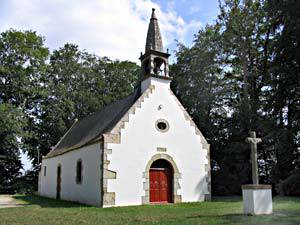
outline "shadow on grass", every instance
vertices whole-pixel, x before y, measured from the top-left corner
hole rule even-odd
[[[242,200],[242,196],[215,196],[214,198],[213,196],[211,201],[214,202],[241,202]]]
[[[283,224],[288,225],[292,225],[299,224],[295,221],[298,221],[299,217],[296,213],[292,213],[290,212],[288,216],[286,214],[278,213],[274,213],[270,215],[259,215],[253,216],[249,215],[237,214],[213,215],[200,215],[188,216],[185,218],[190,219],[199,219],[201,218],[205,220],[206,219],[211,219],[215,220],[220,221],[225,224],[254,224],[252,225],[263,224],[281,225]]]
[[[184,217],[188,219],[197,218],[210,218],[208,217],[215,218],[234,218],[243,217],[243,214],[239,214],[235,213],[235,214],[218,215],[202,215],[204,214],[199,215],[195,215]]]
[[[92,207],[90,206],[74,202],[72,202],[61,200],[52,199],[44,197],[37,196],[31,195],[14,195],[13,198],[24,202],[24,206],[29,205],[37,205],[43,208],[65,208],[84,207]]]

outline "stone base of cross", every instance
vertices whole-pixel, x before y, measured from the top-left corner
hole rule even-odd
[[[261,184],[257,185],[253,184],[249,184],[247,185],[242,185],[243,205],[243,211],[245,215],[257,215],[272,214],[273,209],[272,204],[272,189],[271,185],[263,185]]]
[[[244,214],[248,215],[252,215],[271,214],[273,209],[272,204],[272,189],[271,185],[263,185],[259,184],[258,168],[257,159],[257,144],[263,141],[259,138],[256,138],[256,133],[253,131],[250,132],[250,137],[246,138],[246,142],[250,144],[251,148],[252,177],[253,184],[242,185],[243,198],[243,202]]]

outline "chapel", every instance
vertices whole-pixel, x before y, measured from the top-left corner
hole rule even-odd
[[[193,202],[209,200],[211,196],[211,183],[209,145],[199,129],[172,91],[170,87],[172,76],[169,72],[169,66],[168,59],[170,55],[164,48],[155,10],[153,8],[148,29],[144,54],[140,55],[141,69],[139,82],[133,93],[126,97],[110,104],[91,115],[76,122],[71,127],[47,155],[43,157],[39,177],[38,193],[42,196],[72,201],[101,207],[105,207],[163,203]]]

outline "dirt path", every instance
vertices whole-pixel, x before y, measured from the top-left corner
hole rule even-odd
[[[22,207],[22,205],[18,203],[17,202],[11,195],[0,195],[0,208],[4,208],[17,207]]]

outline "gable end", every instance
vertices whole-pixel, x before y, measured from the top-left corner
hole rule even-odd
[[[177,104],[183,113],[185,118],[195,130],[195,134],[199,136],[200,138],[203,149],[206,150],[207,154],[206,157],[208,162],[209,163],[205,165],[205,170],[207,173],[206,179],[208,186],[208,193],[210,194],[205,195],[205,199],[208,200],[212,199],[211,198],[211,173],[210,154],[210,143],[209,145],[202,133],[197,126],[191,117],[183,106],[178,99],[171,89],[169,88],[170,93],[174,98]]]
[[[108,169],[110,162],[108,159],[108,155],[112,153],[112,149],[109,149],[108,146],[109,143],[120,144],[121,140],[121,129],[125,127],[125,122],[129,122],[129,115],[131,114],[135,114],[136,109],[141,107],[142,101],[143,103],[146,98],[148,98],[155,88],[155,86],[151,85],[146,90],[130,108],[125,114],[110,131],[103,134],[103,175],[102,186],[103,184],[102,191],[103,189],[102,196],[102,205],[103,207],[107,207],[115,205],[115,192],[109,192],[108,189],[108,180],[111,179],[116,179],[117,175],[118,174],[114,171]]]

